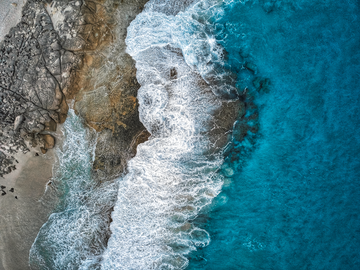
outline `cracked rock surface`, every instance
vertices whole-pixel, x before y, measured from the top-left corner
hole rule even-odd
[[[30,146],[40,146],[46,148],[46,142],[40,133],[53,130],[57,123],[65,122],[68,108],[64,94],[62,90],[65,86],[71,69],[79,58],[71,52],[63,48],[59,34],[55,31],[52,21],[45,7],[45,3],[41,1],[30,0],[24,6],[20,23],[11,29],[0,44],[0,177],[12,171],[14,162],[13,154],[19,151],[28,152]]]
[[[26,153],[32,147],[37,147],[44,153],[51,148],[44,138],[52,136],[49,132],[55,131],[57,124],[65,122],[69,102],[73,103],[76,113],[82,117],[88,125],[99,132],[94,170],[100,178],[113,178],[119,175],[125,170],[127,161],[135,155],[137,145],[147,139],[149,134],[139,120],[137,98],[137,91],[140,86],[137,81],[134,61],[126,52],[126,29],[130,23],[142,9],[147,0],[28,0],[23,9],[20,23],[11,29],[0,45],[0,177],[12,171],[16,161],[13,155],[19,151]]]
[[[135,155],[137,145],[147,139],[149,135],[139,119],[137,92],[140,86],[136,79],[135,61],[126,53],[126,30],[130,23],[142,9],[147,0],[28,0],[23,9],[21,20],[0,43],[0,179],[1,183],[15,188],[16,193],[1,196],[0,210],[2,218],[0,220],[0,270],[5,269],[24,270],[29,268],[29,251],[40,228],[46,221],[57,201],[56,187],[50,180],[53,176],[52,170],[55,160],[55,152],[48,150],[61,143],[62,137],[56,132],[57,126],[65,121],[69,106],[82,118],[89,128],[95,129],[98,134],[92,176],[99,181],[112,181],[126,170],[127,161]],[[26,155],[20,154],[31,151]],[[106,224],[110,224],[110,217]]]
[[[98,132],[93,168],[93,177],[99,181],[112,181],[126,170],[127,161],[135,155],[137,145],[147,139],[149,135],[139,119],[137,93],[140,86],[136,79],[135,61],[126,53],[126,30],[130,23],[142,9],[147,0],[28,0],[23,9],[21,20],[0,43],[0,176],[5,176],[2,183],[15,188],[15,194],[1,196],[0,209],[1,214],[0,225],[0,270],[5,269],[24,270],[29,268],[29,250],[40,228],[46,221],[57,201],[56,187],[51,181],[55,159],[55,152],[49,150],[57,143],[61,144],[62,137],[56,132],[58,124],[65,122],[69,104],[88,126]],[[20,154],[31,151],[26,155]]]

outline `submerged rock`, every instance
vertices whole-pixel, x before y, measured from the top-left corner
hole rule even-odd
[[[237,141],[241,142],[247,134],[249,128],[248,124],[244,121],[239,120],[234,123],[233,132],[233,139]]]
[[[254,63],[250,62],[246,62],[244,66],[245,68],[249,70],[255,74],[257,74],[257,67]]]
[[[275,7],[275,6],[274,2],[270,1],[267,2],[263,4],[263,8],[266,13],[269,13],[273,11]]]
[[[226,162],[222,167],[222,171],[225,176],[229,178],[233,177],[235,173],[234,169],[230,167]]]
[[[261,92],[267,93],[271,90],[269,88],[270,86],[270,80],[267,78],[257,77],[253,80],[253,84],[258,91]]]

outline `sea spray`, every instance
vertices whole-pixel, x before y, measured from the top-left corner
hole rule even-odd
[[[80,118],[76,116],[73,110],[69,110],[69,115],[62,129],[65,138],[61,147],[56,149],[58,161],[54,169],[54,176],[51,182],[51,188],[55,190],[59,198],[59,203],[54,212],[40,230],[30,251],[30,265],[32,269],[96,269],[96,264],[99,256],[105,248],[109,234],[108,227],[110,211],[116,198],[116,184],[112,182],[106,182],[102,184],[93,180],[91,173],[97,137],[95,131],[85,128]]]
[[[215,114],[222,110],[223,106],[232,102],[221,99],[235,96],[234,79],[224,66],[224,54],[211,35],[206,19],[207,12],[213,14],[221,8],[221,1],[201,1],[182,13],[175,9],[184,7],[176,5],[177,1],[168,1],[164,4],[170,8],[164,13],[156,11],[157,3],[150,1],[144,12],[135,19],[128,29],[127,44],[129,54],[136,60],[137,78],[142,87],[138,92],[140,119],[151,135],[148,141],[138,146],[136,157],[129,162],[127,176],[118,180],[118,198],[112,215],[111,236],[103,256],[102,269],[185,269],[189,261],[185,256],[198,247],[203,247],[210,243],[210,237],[206,231],[194,226],[192,222],[205,206],[209,205],[222,189],[223,177],[217,172],[223,163],[222,146],[218,141],[225,134],[211,133],[227,119],[216,118]]]

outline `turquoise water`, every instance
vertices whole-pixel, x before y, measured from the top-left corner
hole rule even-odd
[[[243,155],[232,161],[228,158],[230,165],[241,163],[239,170],[228,187],[224,187],[218,199],[228,203],[213,208],[211,212],[196,221],[211,234],[211,241],[208,246],[190,255],[190,269],[360,269],[360,159],[359,155],[360,147],[360,98],[359,91],[360,68],[359,1],[270,1],[263,7],[264,1],[235,1],[224,6],[224,15],[215,19],[217,40],[228,52],[228,63],[238,75],[240,87],[248,86],[250,92],[254,91],[251,73],[241,67],[247,60],[257,65],[258,74],[271,80],[270,93],[262,95],[254,94],[259,110],[260,131],[251,153]],[[269,13],[264,11],[273,3],[273,10]]]
[[[59,158],[52,185],[59,198],[59,204],[40,231],[30,251],[30,266],[35,269],[240,269],[360,269],[360,211],[359,207],[360,151],[359,119],[360,37],[358,33],[360,6],[357,0],[338,1],[322,0],[276,1],[166,0],[151,0],[127,29],[127,51],[136,62],[137,78],[141,86],[138,93],[140,120],[152,135],[148,141],[138,147],[136,157],[129,161],[127,175],[101,183],[92,177],[91,170],[96,144],[96,134],[85,126],[72,110],[64,125],[64,144],[56,150]],[[226,135],[231,142],[224,152],[213,144],[213,139],[219,139],[224,134],[209,135],[218,123],[214,116],[225,104],[224,98],[234,98],[236,90],[247,105],[246,113],[234,125],[235,131]],[[245,126],[250,128],[243,141],[236,141]]]

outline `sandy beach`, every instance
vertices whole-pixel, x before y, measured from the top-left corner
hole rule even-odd
[[[19,162],[17,170],[0,180],[1,185],[6,186],[5,191],[7,194],[0,197],[0,270],[22,270],[29,269],[28,262],[29,250],[40,228],[46,221],[52,207],[41,200],[44,193],[47,182],[52,178],[52,169],[55,158],[54,150],[51,150],[45,155],[34,156],[36,152],[33,150],[19,158]],[[10,188],[14,188],[14,192],[9,192]]]
[[[51,179],[53,174],[53,167],[56,160],[56,148],[61,147],[63,136],[61,130],[62,125],[58,125],[56,133],[51,133],[56,139],[56,145],[54,149],[48,150],[46,154],[42,154],[39,147],[33,148],[26,154],[18,153],[14,156],[19,162],[16,166],[16,170],[0,179],[0,185],[5,186],[4,190],[7,194],[0,197],[0,270],[25,270],[30,269],[28,264],[29,260],[29,251],[42,225],[46,222],[48,217],[51,214],[57,199],[49,184],[50,188],[46,190],[47,185]],[[9,191],[13,188],[14,192]]]
[[[49,207],[42,203],[40,200],[43,195],[47,183],[52,176],[52,169],[55,159],[54,150],[51,150],[45,155],[34,156],[39,150],[33,149],[28,154],[17,153],[15,156],[20,163],[16,164],[17,169],[11,173],[0,179],[0,185],[5,187],[6,194],[0,197],[0,270],[23,270],[30,269],[28,265],[28,258],[29,250],[41,226],[45,222],[50,211]],[[11,27],[15,26],[21,19],[21,10],[26,1],[24,0],[0,0],[0,42],[9,31]],[[14,192],[8,191],[14,187]]]

